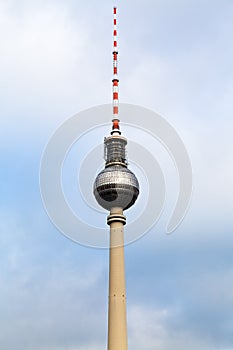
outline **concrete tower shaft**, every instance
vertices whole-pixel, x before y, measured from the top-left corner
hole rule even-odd
[[[108,217],[108,223],[110,226],[110,243],[109,266],[109,298],[108,321],[108,350],[128,350],[127,331],[126,302],[126,292],[125,275],[124,252],[124,224],[126,223],[126,219],[121,208],[112,208]]]

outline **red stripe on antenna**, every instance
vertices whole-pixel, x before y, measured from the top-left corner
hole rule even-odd
[[[112,129],[115,130],[113,129],[118,129],[119,130],[120,129],[119,125],[119,121],[118,120],[114,120],[113,122],[113,126]]]

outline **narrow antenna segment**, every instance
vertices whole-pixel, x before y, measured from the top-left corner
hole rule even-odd
[[[117,34],[117,7],[114,7],[113,10],[114,21],[113,26],[114,24],[113,37],[113,81],[112,79],[113,85],[113,118],[112,122],[113,122],[111,135],[112,134],[121,134],[120,130],[119,121],[120,123],[119,116],[119,97],[118,86],[119,82],[118,75],[118,55]]]

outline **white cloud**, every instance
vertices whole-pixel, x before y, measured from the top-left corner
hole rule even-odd
[[[2,80],[1,85],[1,93],[4,98],[4,104],[2,108],[4,112],[9,114],[9,108],[13,117],[12,122],[20,124],[26,119],[30,127],[33,127],[33,121],[42,116],[38,109],[45,113],[51,111],[52,104],[56,106],[56,100],[71,101],[74,96],[74,71],[77,82],[82,71],[79,64],[84,60],[85,47],[88,34],[83,22],[80,24],[71,20],[66,8],[49,4],[41,8],[28,7],[20,16],[14,16],[10,13],[6,12],[2,14],[1,29],[2,54],[0,60],[0,67]],[[44,117],[40,122],[46,124],[47,120]]]
[[[50,243],[44,236],[44,244],[38,246],[38,237],[41,233],[39,227],[23,227],[21,220],[16,220],[13,212],[8,217],[5,211],[5,217],[1,217],[1,251],[0,262],[2,269],[0,285],[1,295],[0,305],[1,309],[0,326],[1,330],[0,339],[1,345],[4,349],[9,350],[17,346],[19,350],[32,348],[36,350],[44,349],[65,350],[74,348],[92,348],[93,340],[100,344],[104,341],[106,329],[107,299],[107,286],[105,282],[105,273],[106,268],[99,259],[81,264],[82,259],[77,259],[70,253],[68,240],[65,250],[57,247],[55,242],[48,249],[44,247]],[[77,247],[76,253],[80,254]]]
[[[140,304],[138,305],[134,305],[129,311],[129,343],[130,347],[136,350],[144,349],[151,350],[157,349],[160,350],[168,350],[172,348],[175,350],[183,350],[188,349],[192,350],[199,349],[213,349],[213,344],[203,337],[203,339],[199,339],[188,330],[187,329],[174,331],[171,326],[170,321],[174,322],[174,320],[178,315],[176,311],[171,309],[161,309],[157,307],[144,304]]]
[[[151,349],[160,348],[162,344],[162,339],[167,338],[167,331],[164,324],[168,316],[168,310],[164,309],[149,308],[148,305],[133,305],[128,312],[129,334],[130,342],[132,343],[130,347],[136,349],[140,349],[145,348],[149,350]]]

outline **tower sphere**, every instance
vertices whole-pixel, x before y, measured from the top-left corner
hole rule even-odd
[[[126,167],[119,165],[113,165],[107,167],[98,174],[95,181],[94,186],[94,194],[97,201],[104,209],[109,210],[114,207],[119,207],[125,210],[131,207],[135,202],[138,196],[139,192],[139,184],[137,179],[133,172]]]

